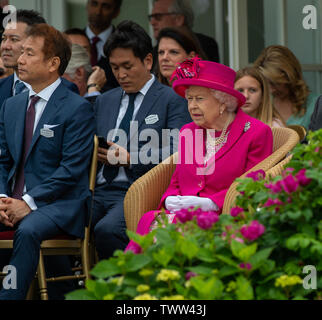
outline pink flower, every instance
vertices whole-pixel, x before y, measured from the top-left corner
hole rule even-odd
[[[251,172],[245,176],[251,178],[255,181],[257,181],[265,178],[265,174],[266,175],[264,170],[261,169],[256,171]]]
[[[240,230],[241,233],[244,237],[245,238],[251,241],[255,240],[262,235],[265,231],[265,227],[256,220],[254,220],[249,224],[251,225],[243,225]]]
[[[278,199],[273,199],[269,198],[263,206],[264,207],[269,207],[275,205],[283,205],[283,202],[277,198]]]
[[[291,193],[295,192],[298,189],[299,183],[294,177],[290,174],[282,180],[282,185],[285,191],[290,194]]]
[[[243,269],[251,270],[252,266],[250,263],[241,263],[240,262],[239,267]]]
[[[182,224],[183,223],[187,223],[185,222],[189,221],[193,219],[193,213],[188,209],[181,209],[181,210],[176,212],[176,216]]]
[[[187,272],[185,275],[185,278],[188,282],[189,279],[198,275],[197,273],[190,271],[191,272]]]
[[[273,194],[279,193],[283,190],[282,188],[282,184],[280,180],[278,181],[274,184],[274,183],[265,184],[265,187],[269,189],[270,189]]]
[[[127,251],[131,251],[135,254],[139,254],[142,253],[142,249],[140,245],[133,241],[132,240],[126,250]]]
[[[232,217],[236,217],[237,216],[242,212],[244,211],[243,208],[239,207],[236,207],[232,208],[230,213]]]
[[[311,181],[311,179],[306,177],[306,169],[301,169],[295,176],[297,180],[300,184],[301,186],[305,186],[309,184]]]
[[[233,239],[238,242],[243,243],[244,243],[244,240],[241,238],[235,236],[237,235],[234,234],[230,237]]]
[[[210,229],[213,225],[215,223],[219,220],[218,214],[212,211],[208,211],[210,212],[203,212],[203,213],[198,215],[197,218],[197,222],[198,226],[202,229]]]

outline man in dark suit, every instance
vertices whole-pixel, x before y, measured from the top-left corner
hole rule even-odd
[[[157,39],[159,33],[161,29],[168,27],[179,27],[184,26],[190,30],[192,30],[193,26],[194,18],[193,10],[189,0],[154,0],[152,12],[149,16],[149,20],[151,25],[153,29],[155,39]],[[208,60],[216,62],[220,62],[219,57],[218,45],[216,41],[212,38],[200,33],[194,33],[196,37],[199,41],[201,47],[206,55]],[[156,49],[154,54],[157,55]]]
[[[71,55],[70,45],[60,32],[46,24],[34,24],[27,32],[27,37],[22,48],[22,53],[18,60],[18,69],[21,80],[29,84],[30,90],[5,100],[0,113],[0,147],[1,151],[0,164],[0,232],[15,230],[13,251],[9,264],[17,269],[16,289],[3,288],[0,292],[0,299],[24,299],[38,266],[40,245],[43,240],[52,238],[62,234],[67,234],[78,237],[83,237],[88,211],[87,205],[90,195],[88,188],[88,175],[94,130],[94,114],[91,106],[86,100],[67,89],[62,83],[61,76],[64,72]]]
[[[6,27],[2,37],[1,48],[1,57],[6,68],[12,68],[15,72],[10,76],[0,80],[0,107],[6,99],[17,94],[29,89],[29,85],[20,81],[18,71],[18,65],[17,61],[21,53],[23,43],[26,39],[26,31],[29,25],[30,26],[41,23],[46,23],[45,19],[40,16],[38,12],[31,10],[17,10],[17,20],[16,27],[13,27],[12,23],[9,23]],[[78,93],[78,89],[76,85],[64,79],[63,84],[73,91]]]
[[[100,92],[104,92],[118,86],[118,84],[112,72],[107,58],[105,57],[103,48],[106,42],[115,29],[111,22],[119,15],[122,3],[122,0],[88,0],[86,5],[88,20],[88,25],[85,30],[86,34],[90,41],[91,45],[91,62],[92,66],[96,65],[105,70],[107,80],[105,85]]]
[[[95,191],[94,212],[92,222],[94,230],[96,248],[100,259],[110,257],[116,249],[124,249],[128,243],[123,208],[123,200],[128,189],[133,182],[157,164],[176,150],[176,142],[179,130],[184,124],[191,121],[185,99],[175,94],[171,88],[160,84],[151,72],[153,62],[152,53],[152,44],[149,36],[136,22],[124,21],[116,29],[107,42],[104,49],[106,55],[109,59],[112,70],[121,87],[109,91],[98,97],[94,106],[96,118],[97,135],[105,138],[107,146],[99,149],[98,157],[100,165],[98,169],[97,186]],[[171,128],[174,132],[174,141],[167,138]]]
[[[321,95],[316,102],[315,106],[314,111],[311,117],[311,121],[309,126],[309,130],[314,131],[318,130],[322,128],[322,95]]]

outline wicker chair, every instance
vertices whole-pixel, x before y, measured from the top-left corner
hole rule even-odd
[[[173,173],[175,169],[175,165],[177,158],[177,153],[176,153],[152,169],[133,183],[126,195],[124,201],[124,210],[127,229],[135,232],[139,221],[143,214],[148,211],[154,210],[158,207],[161,197],[166,190],[170,182]],[[243,175],[242,177],[250,172],[261,169],[267,171],[283,159],[294,147],[299,141],[299,137],[293,130],[286,128],[273,128],[273,154],[268,157]],[[226,195],[223,211],[224,213],[228,213],[238,193],[236,190],[237,182],[234,182],[229,189]]]
[[[307,131],[306,131],[305,127],[304,127],[300,125],[288,125],[287,127],[294,130],[295,131],[296,131],[299,136],[301,142],[302,141],[303,141],[306,136]]]
[[[85,228],[85,234],[84,239],[75,238],[67,235],[65,236],[43,241],[41,245],[39,261],[37,274],[40,296],[42,300],[48,300],[47,286],[47,282],[71,280],[72,279],[76,280],[89,279],[90,261],[89,249],[90,239],[90,228],[89,226]],[[63,276],[50,278],[46,278],[43,256],[46,255],[73,255],[80,256],[82,262],[81,273],[69,276]],[[94,138],[94,147],[90,170],[89,181],[89,188],[93,196],[95,186],[97,165],[97,160],[98,140],[96,136]],[[14,231],[10,232],[0,232],[0,249],[13,249],[13,241]],[[31,299],[33,295],[32,291],[30,288],[26,299]]]
[[[288,164],[292,158],[293,155],[292,154],[288,156],[283,160],[273,167],[268,170],[266,174],[270,177],[273,178],[277,176],[282,174],[285,168],[286,164]]]

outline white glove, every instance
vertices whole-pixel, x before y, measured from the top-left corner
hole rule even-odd
[[[165,201],[165,206],[168,211],[173,212],[181,209],[182,207],[180,197],[182,196],[168,196]]]
[[[180,198],[181,208],[197,207],[197,206],[201,208],[204,211],[216,211],[219,209],[218,207],[211,199],[202,197],[192,196],[180,196],[181,200]]]

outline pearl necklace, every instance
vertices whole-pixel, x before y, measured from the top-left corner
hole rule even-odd
[[[213,129],[207,130],[206,149],[206,153],[205,162],[207,162],[223,145],[226,141],[228,136],[227,129],[231,121],[232,115],[232,113],[230,113],[228,118],[222,131],[220,137],[216,138],[211,135],[212,132],[216,133],[215,129]]]

